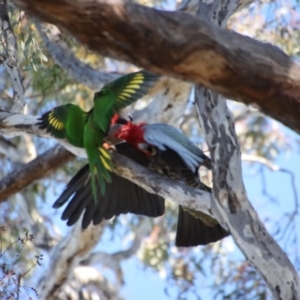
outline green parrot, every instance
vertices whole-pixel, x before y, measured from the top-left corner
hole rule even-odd
[[[108,132],[112,117],[122,109],[146,95],[149,89],[160,77],[144,70],[123,76],[105,86],[98,92],[94,96],[94,107],[88,112],[86,112],[76,105],[72,104],[68,104],[56,107],[43,115],[39,120],[38,124],[39,128],[44,129],[54,137],[60,139],[65,139],[71,144],[77,147],[85,148],[89,162],[91,174],[91,181],[93,194],[96,202],[97,196],[96,180],[98,181],[102,196],[105,192],[105,182],[111,182],[111,178],[110,173],[112,170],[111,154],[103,146],[103,140]]]
[[[42,115],[39,119],[38,125],[40,129],[46,129],[47,132],[53,136],[58,139],[65,139],[71,144],[77,147],[81,148],[85,147],[83,142],[84,138],[84,128],[86,123],[88,119],[88,113],[83,110],[78,106],[70,103],[60,106],[54,108]]]

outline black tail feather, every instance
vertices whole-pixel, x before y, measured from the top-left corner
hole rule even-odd
[[[137,185],[128,180],[113,173],[112,174],[112,183],[107,183],[107,190],[104,196],[98,193],[97,203],[95,203],[91,188],[91,184],[89,174],[89,166],[85,165],[71,180],[60,197],[55,202],[53,206],[55,208],[61,207],[63,205],[67,202],[69,202],[62,215],[62,219],[67,221],[67,225],[70,226],[74,224],[80,217],[83,212],[82,228],[86,229],[91,222],[95,225],[100,223],[104,219],[110,219],[111,217],[126,213],[131,213],[153,217],[157,217],[164,214],[164,199],[158,195],[149,193]]]
[[[55,202],[52,207],[54,208],[58,208],[64,205],[74,193],[84,186],[87,181],[89,177],[90,171],[89,166],[87,163],[85,166],[80,169],[70,181],[67,185],[65,189],[58,199]]]
[[[202,245],[206,245],[210,243],[218,241],[231,234],[227,231],[219,224],[211,227],[207,225],[201,220],[191,215],[187,212],[183,210],[181,206],[179,208],[179,212],[177,228],[176,239],[176,246],[181,247],[188,247]]]

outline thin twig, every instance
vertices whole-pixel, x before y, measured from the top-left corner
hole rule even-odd
[[[14,98],[14,103],[9,111],[19,113],[23,111],[25,104],[24,92],[23,79],[20,71],[18,65],[18,51],[16,39],[11,26],[9,17],[7,9],[7,0],[0,1],[0,29],[1,43],[3,47],[3,53],[1,53],[2,58],[1,60],[7,71],[11,79],[12,86]]]

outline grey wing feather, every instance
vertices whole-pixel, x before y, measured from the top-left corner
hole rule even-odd
[[[155,124],[150,124],[144,125],[144,138],[146,142],[157,147],[161,150],[164,151],[167,147],[177,152],[186,164],[191,171],[195,172],[201,164],[205,164],[209,168],[211,168],[210,163],[210,159],[195,145],[188,139],[185,135],[175,128],[167,124],[161,123],[157,123]]]

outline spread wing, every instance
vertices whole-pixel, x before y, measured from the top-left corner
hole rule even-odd
[[[210,223],[205,218],[204,221],[198,217],[197,218],[181,207],[183,206],[179,206],[179,213],[177,226],[176,239],[176,247],[186,247],[202,245],[206,245],[210,243],[218,241],[231,234],[223,228],[217,221],[211,218],[211,219],[215,221],[214,223]],[[204,218],[209,216],[202,214]],[[201,212],[195,212],[198,214]]]
[[[117,98],[113,107],[113,111],[117,112],[141,98],[147,94],[150,87],[152,87],[154,84],[160,77],[147,71],[143,70],[123,76],[120,78],[104,87],[104,88],[113,90],[113,91]]]
[[[91,177],[88,163],[77,172],[77,173],[70,181],[63,192],[53,205],[54,208],[58,208],[68,203],[62,215],[62,219],[67,221],[67,225],[72,226],[83,213],[82,228],[87,228],[91,222],[95,225],[100,223],[104,219],[109,219],[120,214],[131,213],[153,217],[161,216],[164,212],[164,199],[158,195],[149,193],[137,185],[128,180],[113,173],[111,174],[112,178],[112,182],[107,184],[106,192],[103,197],[100,192],[100,187],[96,182],[98,193],[97,203],[95,203],[91,185]],[[141,153],[130,145],[125,143],[115,146],[118,152],[128,157],[131,157],[139,163],[143,165],[147,165],[147,161]]]
[[[99,92],[95,93],[94,98],[94,108],[91,112],[91,117],[93,121],[102,131],[107,132],[111,119],[115,113],[117,113],[124,108],[129,105],[146,95],[149,89],[159,78],[158,76],[153,74],[146,71],[140,71],[138,72],[132,73],[121,77],[103,87]]]
[[[68,111],[65,106],[60,106],[52,109],[44,114],[38,119],[38,123],[37,124],[40,129],[46,129],[47,132],[56,138],[62,139],[66,138],[66,123],[67,119]]]
[[[64,105],[53,108],[42,116],[37,124],[41,129],[46,129],[46,131],[56,138],[61,139],[65,139],[71,144],[77,147],[83,147],[83,132],[86,121],[87,123],[88,114],[78,106],[70,103]]]

